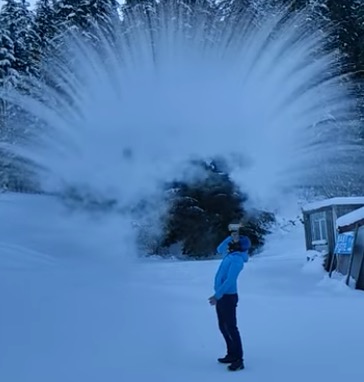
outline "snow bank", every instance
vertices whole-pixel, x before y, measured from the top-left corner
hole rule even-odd
[[[110,213],[108,215],[75,211],[63,205],[57,198],[51,196],[4,193],[0,195],[0,268],[17,267],[22,268],[42,266],[55,261],[74,265],[80,263],[84,265],[95,262],[101,265],[111,263],[127,272],[135,257],[136,252],[135,239],[135,233],[130,223],[121,215]],[[89,258],[86,263],[84,257]]]
[[[324,276],[326,272],[325,271],[323,265],[324,261],[324,257],[323,253],[313,250],[308,250],[310,251],[306,251],[307,257],[307,262],[303,265],[302,270],[303,273],[310,274],[316,274]]]
[[[356,281],[352,278],[349,279],[349,285],[346,285],[346,278],[347,276],[340,273],[333,271],[331,278],[326,272],[322,280],[318,284],[319,287],[329,290],[339,295],[344,294],[348,295],[348,297],[352,296],[352,292],[362,294],[362,292],[358,291],[354,291],[355,289]]]

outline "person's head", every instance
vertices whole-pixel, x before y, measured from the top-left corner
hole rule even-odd
[[[238,230],[234,230],[230,232],[232,233],[231,234],[232,240],[236,242],[239,241],[240,237],[239,232]]]
[[[241,225],[239,223],[235,224],[231,223],[232,224],[229,224],[228,228],[233,241],[239,241],[240,236],[239,235],[240,232],[239,231]]]

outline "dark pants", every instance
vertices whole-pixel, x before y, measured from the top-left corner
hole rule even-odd
[[[223,297],[217,301],[216,308],[218,320],[219,328],[225,340],[227,347],[227,354],[233,358],[239,359],[243,359],[243,352],[241,339],[239,331],[237,327],[236,310],[237,305],[238,301],[238,294],[231,294],[229,295],[223,295]]]

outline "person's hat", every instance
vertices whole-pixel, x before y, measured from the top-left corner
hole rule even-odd
[[[230,232],[234,232],[239,231],[240,227],[241,229],[241,224],[237,223],[232,223],[228,225],[228,229]]]

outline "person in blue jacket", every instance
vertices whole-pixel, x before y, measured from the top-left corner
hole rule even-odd
[[[216,274],[214,286],[215,294],[209,298],[210,304],[216,307],[219,328],[225,340],[227,348],[227,353],[225,357],[217,359],[220,363],[229,364],[228,369],[234,371],[244,369],[243,350],[240,334],[237,326],[236,311],[238,301],[237,282],[238,277],[248,259],[248,251],[251,245],[250,239],[246,236],[239,235],[239,225],[232,224],[228,226],[231,233],[217,248],[217,254],[224,256]]]

